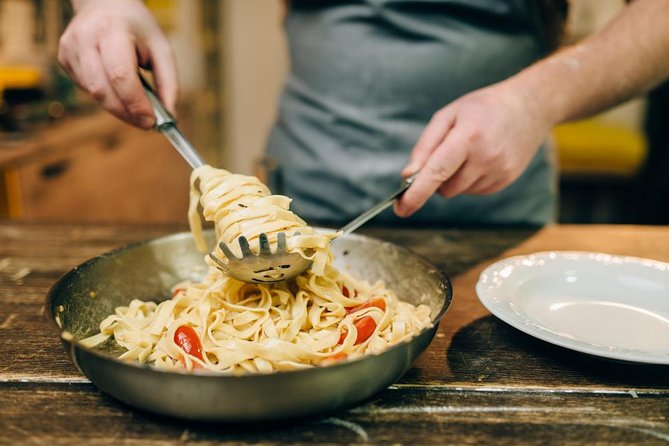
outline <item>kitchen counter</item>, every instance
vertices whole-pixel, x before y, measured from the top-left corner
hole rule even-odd
[[[264,425],[236,425],[196,423],[161,417],[128,407],[101,393],[71,365],[46,317],[43,305],[47,290],[59,276],[83,261],[118,246],[186,229],[171,225],[52,225],[3,222],[0,228],[0,351],[3,362],[0,366],[0,444],[92,444],[205,443],[266,444],[289,443],[316,444],[382,443],[387,444],[667,444],[669,440],[669,366],[638,365],[600,359],[548,344],[514,329],[489,314],[476,298],[474,286],[482,269],[500,257],[555,249],[588,250],[669,260],[669,228],[624,226],[553,226],[538,230],[525,229],[367,230],[361,232],[403,245],[434,262],[453,279],[454,299],[432,344],[404,378],[363,405],[321,417]]]
[[[12,143],[0,142],[0,217],[30,220],[68,222],[98,222],[103,221],[128,222],[184,222],[188,201],[188,183],[191,169],[161,134],[135,128],[102,111],[98,111],[91,114],[67,117],[28,135],[23,139]],[[171,197],[167,201],[156,197]]]

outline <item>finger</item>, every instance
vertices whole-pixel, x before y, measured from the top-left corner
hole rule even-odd
[[[57,59],[60,65],[65,72],[72,80],[76,82],[76,76],[72,69],[72,57],[78,57],[77,53],[73,50],[71,40],[67,32],[61,37],[59,43]]]
[[[433,153],[422,168],[411,186],[396,203],[395,212],[400,216],[404,217],[409,216],[418,210],[443,183],[451,178],[461,167],[465,163],[467,155],[466,146],[464,143],[460,142],[460,138],[447,138]]]
[[[494,185],[498,183],[498,180],[488,177],[480,177],[469,189],[469,193],[476,195],[482,195],[486,194],[489,189]]]
[[[472,186],[471,194],[482,195],[488,195],[499,192],[509,185],[505,180],[488,180],[483,182],[479,185]]]
[[[446,107],[435,113],[423,131],[413,149],[409,163],[401,172],[402,176],[409,176],[421,169],[429,157],[444,139],[455,123],[455,114],[452,107]]]
[[[80,65],[81,54],[85,51],[86,44],[78,44],[78,40],[74,34],[68,29],[59,39],[58,56],[58,62],[68,76],[81,88],[85,90],[79,77],[78,72]],[[90,45],[92,51],[94,51],[93,45]]]
[[[486,190],[495,182],[487,177],[480,177],[469,189],[469,193],[475,195],[480,195],[485,194],[482,192]]]
[[[440,185],[437,192],[444,197],[451,198],[464,193],[469,193],[472,186],[482,177],[480,172],[469,162],[465,162],[455,174],[448,180]]]
[[[79,86],[80,86],[80,83],[77,76],[72,67],[70,60],[63,59],[61,60],[59,56],[59,63],[62,69],[65,73],[73,82]]]
[[[113,33],[99,43],[99,50],[102,57],[102,64],[111,86],[135,124],[144,128],[151,128],[156,120],[149,101],[145,94],[137,72],[138,67],[136,49],[133,41],[128,36],[118,33]]]
[[[95,98],[104,108],[123,120],[129,121],[131,118],[127,113],[125,108],[109,83],[102,64],[99,52],[92,48],[86,48],[81,51],[79,59],[79,65],[76,70],[79,75],[77,78],[81,87]]]
[[[178,95],[178,84],[176,66],[172,50],[167,42],[162,40],[152,44],[150,48],[151,54],[151,64],[158,93],[162,101],[170,112],[176,117],[175,106]]]

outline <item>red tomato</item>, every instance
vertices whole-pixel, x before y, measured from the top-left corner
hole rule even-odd
[[[202,348],[200,340],[195,331],[192,327],[186,325],[182,325],[175,330],[174,342],[184,350],[184,352],[197,358],[203,361]]]
[[[380,310],[385,312],[386,308],[386,301],[382,298],[374,298],[360,305],[346,309],[346,313],[348,314],[362,310],[367,308],[374,307],[379,308]]]
[[[357,337],[354,345],[357,345],[369,339],[374,332],[377,326],[375,320],[370,316],[366,316],[354,322],[357,332]],[[342,345],[348,333],[349,332],[342,332],[339,339],[338,344]]]

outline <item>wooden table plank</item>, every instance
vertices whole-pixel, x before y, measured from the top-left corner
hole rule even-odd
[[[67,443],[107,444],[169,442],[187,441],[193,444],[205,444],[210,442],[268,444],[286,443],[297,444],[347,444],[366,441],[371,444],[505,444],[523,445],[546,444],[665,444],[669,439],[669,423],[666,398],[652,395],[577,393],[557,393],[436,390],[393,388],[387,390],[366,404],[328,416],[266,425],[248,424],[199,423],[167,418],[132,409],[100,393],[91,384],[59,385],[50,384],[34,385],[20,384],[0,384],[0,432],[7,443]],[[35,422],[35,413],[50,414],[41,422]]]

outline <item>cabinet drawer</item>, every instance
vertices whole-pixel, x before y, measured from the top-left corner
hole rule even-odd
[[[60,221],[98,222],[107,221],[140,222],[163,222],[185,221],[188,202],[188,181],[190,170],[188,166],[161,135],[128,127],[117,133],[65,150],[55,151],[21,166],[16,169],[20,201],[20,216],[29,219]]]

